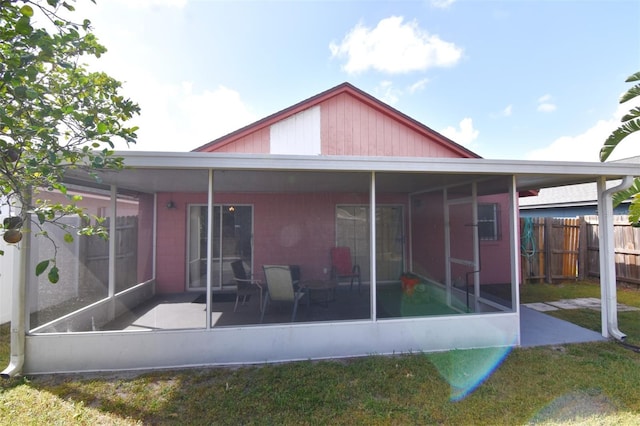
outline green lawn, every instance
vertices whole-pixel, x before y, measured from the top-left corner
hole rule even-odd
[[[389,357],[375,356],[350,360],[295,363],[254,367],[194,369],[137,374],[79,376],[63,375],[13,379],[0,382],[0,424],[261,424],[345,424],[349,425],[448,424],[462,425],[475,424],[507,425],[536,423],[551,424],[640,424],[640,355],[612,342],[512,350],[508,355],[497,350],[454,351],[436,354],[415,354]],[[593,297],[598,287],[588,284],[536,285],[523,286],[523,301],[541,301],[575,297]],[[6,366],[9,329],[5,325],[0,330],[0,362]],[[622,303],[640,306],[639,292],[622,290],[619,298]],[[635,317],[620,318],[621,329],[629,334],[629,338],[640,340],[637,329],[625,329],[628,323],[640,320],[637,312]]]

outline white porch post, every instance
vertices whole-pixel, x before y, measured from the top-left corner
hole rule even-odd
[[[208,203],[207,226],[207,237],[208,245],[207,243],[206,286],[206,329],[212,329],[212,309],[211,305],[212,287],[212,261],[213,251],[212,247],[213,241],[213,217],[214,211],[213,188],[213,170],[209,168],[208,175]]]
[[[603,337],[612,337],[621,341],[627,336],[618,329],[617,310],[617,295],[615,261],[615,250],[613,230],[613,212],[612,197],[613,193],[630,187],[633,182],[633,176],[626,176],[621,184],[612,188],[606,189],[606,177],[600,176],[597,181],[598,199],[599,233],[599,250],[600,272],[602,333]]]
[[[509,207],[509,227],[511,236],[510,241],[511,274],[512,292],[512,306],[515,311],[519,313],[519,308],[520,300],[519,296],[520,286],[520,255],[519,251],[520,245],[519,215],[518,202],[518,195],[515,175],[511,177],[509,187]],[[521,344],[518,340],[517,345]],[[517,334],[520,338],[520,333]]]
[[[450,220],[448,198],[448,191],[446,187],[443,189],[444,229],[443,227],[444,236],[445,265],[446,301],[447,305],[451,305],[452,280],[451,271],[451,250],[450,227]]]
[[[473,233],[472,237],[473,243],[473,282],[475,299],[474,297],[474,312],[479,312],[480,308],[479,300],[480,298],[480,270],[481,272],[480,256],[479,235],[478,214],[477,181],[472,183],[472,227]]]
[[[376,292],[377,287],[376,280],[376,202],[376,176],[375,172],[371,172],[370,189],[370,259],[370,295],[372,320],[377,322],[377,310],[376,301],[377,297]]]
[[[110,211],[109,234],[109,244],[108,251],[109,249],[108,278],[108,297],[113,298],[115,294],[116,282],[116,233],[117,205],[117,187],[114,185],[110,185]]]
[[[153,225],[152,238],[152,278],[154,282],[154,295],[155,293],[157,273],[157,243],[158,221],[158,197],[157,193],[153,193]]]

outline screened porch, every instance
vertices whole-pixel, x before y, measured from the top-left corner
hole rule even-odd
[[[80,203],[105,220],[111,239],[79,237],[70,245],[63,242],[62,234],[56,236],[61,279],[55,286],[31,273],[28,278],[29,332],[33,333],[116,331],[145,331],[269,325],[273,324],[345,321],[383,321],[409,317],[457,316],[515,312],[517,284],[512,271],[514,190],[511,177],[413,171],[261,170],[222,167],[208,169],[134,168],[103,175],[101,185],[83,175],[69,176],[70,185],[84,198]],[[264,271],[264,265],[286,266],[292,271],[291,284],[297,299],[297,314],[292,318],[295,301],[273,301]],[[337,247],[348,250],[350,266],[358,268],[358,280],[339,276],[330,253]],[[232,264],[240,262],[252,284],[239,296]],[[32,264],[50,253],[45,240],[36,237],[31,244]]]

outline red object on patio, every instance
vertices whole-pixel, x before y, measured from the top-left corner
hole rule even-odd
[[[420,283],[420,282],[419,278],[409,276],[405,275],[402,275],[400,279],[401,279],[402,287],[403,292],[408,295],[411,296],[413,295],[415,288],[416,285]]]
[[[361,285],[360,268],[358,264],[354,265],[352,262],[350,247],[333,247],[330,252],[331,256],[332,278],[338,280],[348,278],[350,279],[350,288],[352,289],[354,280],[357,280],[358,284],[358,291],[360,292]]]

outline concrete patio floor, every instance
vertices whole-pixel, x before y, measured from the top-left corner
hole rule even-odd
[[[106,325],[103,329],[112,330],[142,331],[146,330],[202,328],[206,326],[206,304],[196,302],[201,295],[197,293],[180,293],[182,294],[158,295],[139,307]],[[589,342],[606,340],[600,333],[580,327],[569,322],[555,318],[540,311],[546,309],[541,306],[529,307],[522,304],[520,317],[521,335],[521,347],[527,347]],[[295,322],[333,321],[365,319],[370,317],[369,288],[363,285],[362,293],[351,291],[347,288],[338,288],[338,297],[327,304],[314,302],[307,306],[307,298],[301,301]],[[260,325],[259,293],[255,293],[245,304],[240,304],[234,313],[233,309],[235,299],[227,295],[222,302],[214,293],[212,307],[212,323],[214,327]],[[263,323],[289,323],[291,318],[292,305],[280,306],[273,304],[268,307]]]
[[[520,315],[521,335],[521,347],[527,347],[568,344],[571,343],[582,343],[607,340],[600,333],[590,330],[584,328],[574,324],[548,315],[523,305],[521,305]]]

